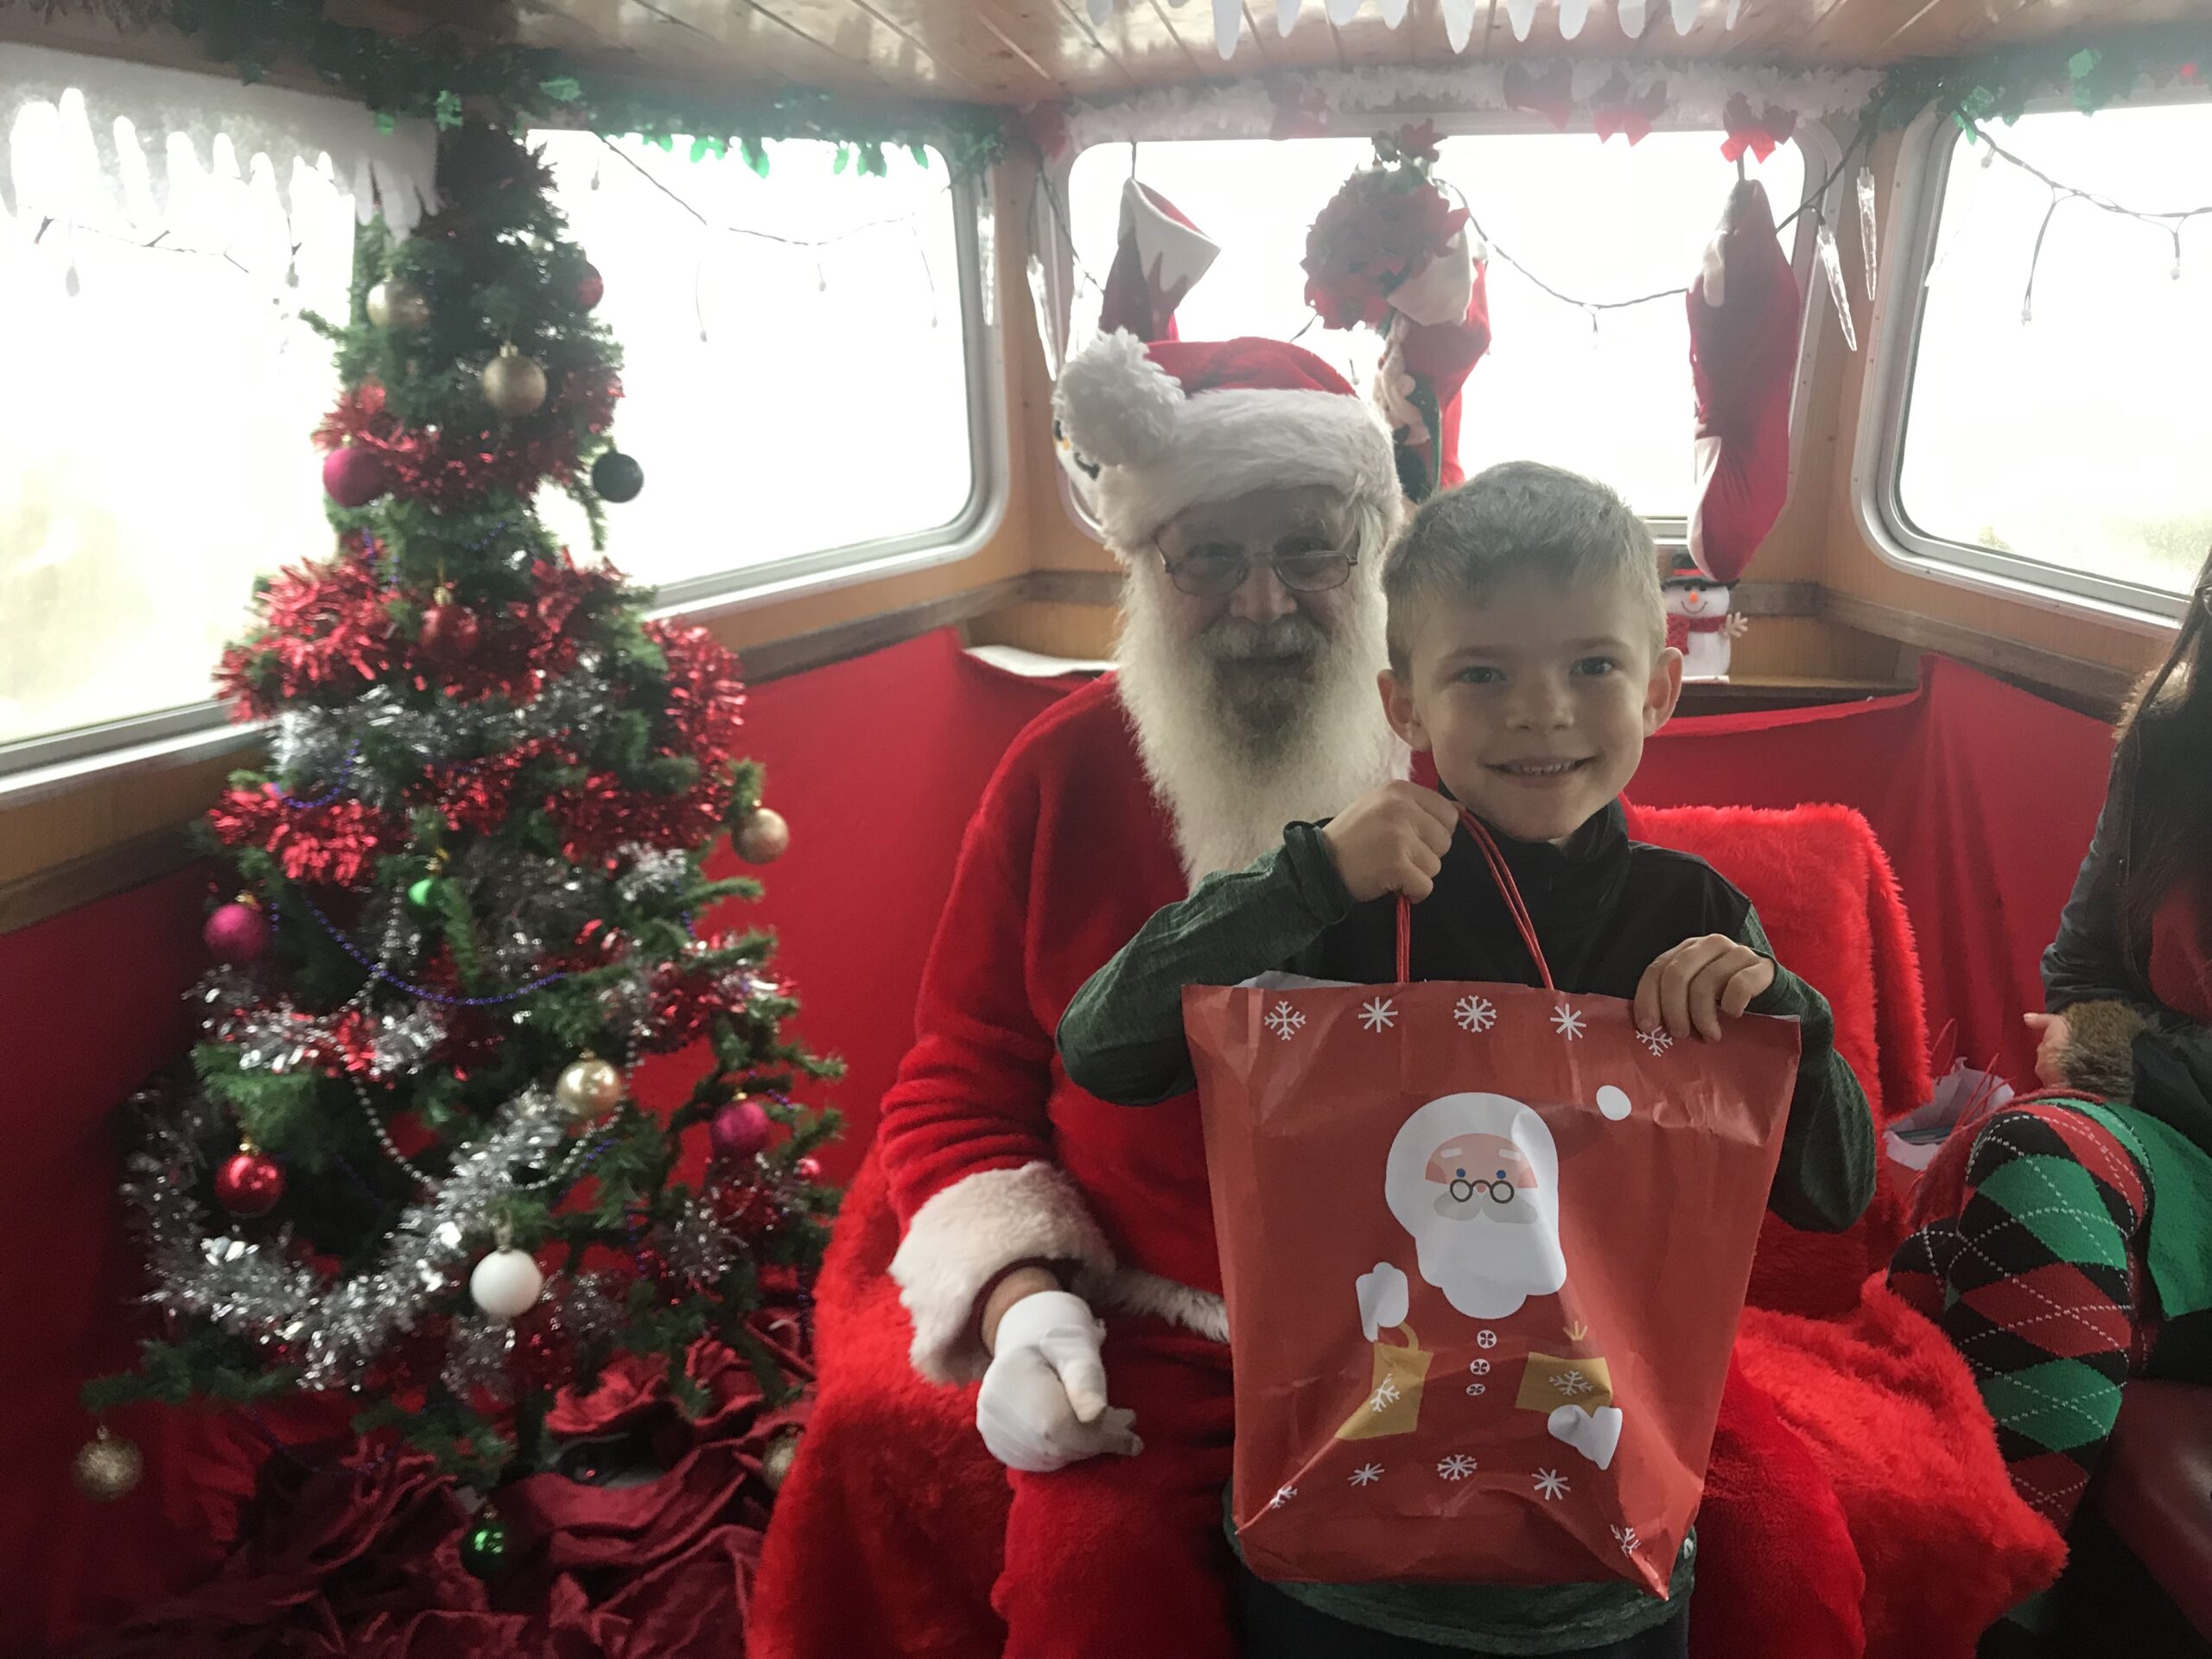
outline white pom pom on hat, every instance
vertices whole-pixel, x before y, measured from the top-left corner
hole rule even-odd
[[[1062,434],[1085,459],[1102,466],[1148,466],[1165,455],[1173,441],[1178,415],[1186,398],[1180,383],[1148,357],[1145,346],[1132,334],[1119,331],[1106,334],[1068,360],[1054,391],[1054,411]]]
[[[1201,501],[1229,499],[1267,487],[1324,485],[1395,515],[1400,491],[1389,432],[1376,412],[1325,362],[1299,346],[1253,336],[1220,342],[1156,341],[1148,346],[1119,331],[1103,335],[1068,360],[1055,390],[1054,410],[1064,457],[1113,545],[1126,551],[1144,545],[1166,521]]]

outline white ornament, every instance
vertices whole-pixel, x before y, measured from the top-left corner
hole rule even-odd
[[[1647,0],[1619,0],[1618,20],[1624,35],[1632,40],[1640,38],[1645,28],[1647,18]]]
[[[510,1248],[494,1249],[479,1261],[469,1276],[470,1294],[478,1307],[491,1319],[508,1321],[536,1305],[543,1288],[543,1276],[533,1258],[526,1252]]]

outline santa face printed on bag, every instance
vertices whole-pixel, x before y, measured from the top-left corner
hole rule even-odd
[[[1393,1215],[1415,1241],[1419,1272],[1461,1315],[1496,1319],[1515,1313],[1529,1296],[1554,1294],[1566,1282],[1567,1268],[1560,1246],[1557,1154],[1550,1131],[1535,1111],[1506,1096],[1462,1092],[1432,1100],[1408,1117],[1394,1139],[1384,1171],[1385,1198]]]

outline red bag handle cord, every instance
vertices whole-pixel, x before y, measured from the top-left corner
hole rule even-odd
[[[1521,938],[1531,957],[1542,986],[1548,992],[1556,990],[1526,906],[1490,831],[1464,806],[1459,807],[1459,818],[1484,857],[1497,885]],[[1398,899],[1395,936],[1396,982],[1409,983],[1412,904],[1402,893]]]

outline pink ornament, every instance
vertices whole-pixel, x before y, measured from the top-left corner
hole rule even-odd
[[[587,264],[582,276],[578,282],[576,292],[577,302],[582,308],[588,310],[595,308],[603,297],[604,289],[603,278],[594,267]]]
[[[710,1139],[715,1157],[728,1160],[740,1160],[754,1156],[766,1147],[773,1124],[761,1105],[749,1098],[740,1098],[720,1107],[709,1123]]]
[[[331,452],[323,464],[323,480],[327,494],[340,505],[350,508],[363,507],[386,493],[391,485],[384,457],[374,450],[360,446],[345,446]]]
[[[241,902],[231,902],[218,908],[208,918],[203,928],[203,940],[211,955],[221,962],[238,967],[248,966],[264,956],[270,939],[264,913],[256,906]]]
[[[800,1158],[794,1166],[794,1173],[802,1181],[810,1184],[815,1184],[820,1181],[823,1173],[822,1166],[817,1160],[810,1155]]]

